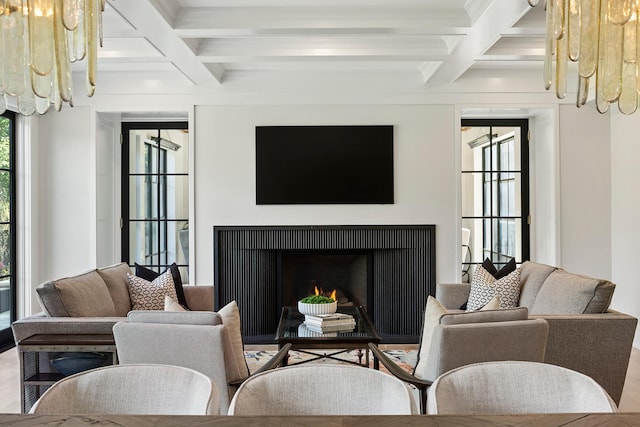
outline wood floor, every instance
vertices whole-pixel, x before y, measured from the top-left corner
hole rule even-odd
[[[16,348],[0,353],[0,413],[20,413],[19,367],[19,363]],[[625,386],[619,408],[619,412],[640,412],[640,350],[633,349],[627,374]]]

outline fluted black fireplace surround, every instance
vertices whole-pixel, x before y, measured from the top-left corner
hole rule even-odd
[[[290,255],[337,255],[344,254],[347,258],[359,254],[366,257],[366,278],[357,281],[366,283],[365,301],[356,301],[365,306],[384,342],[416,342],[419,335],[425,302],[428,295],[435,295],[435,225],[395,225],[367,226],[214,226],[214,272],[216,296],[215,305],[218,309],[229,301],[236,300],[240,308],[243,333],[246,342],[273,342],[282,305],[291,305],[291,298],[283,294],[283,257]],[[356,275],[361,276],[360,269]]]

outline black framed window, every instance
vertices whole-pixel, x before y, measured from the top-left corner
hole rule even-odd
[[[0,115],[0,351],[14,346],[11,324],[16,318],[16,258],[17,254],[16,245],[16,201],[15,197],[16,191],[15,156],[16,136],[16,117],[15,113],[7,111]]]
[[[462,214],[463,239],[468,236],[467,241],[463,241],[463,279],[469,279],[476,265],[481,264],[485,258],[491,259],[496,266],[500,267],[514,257],[519,264],[529,258],[529,198],[528,121],[520,119],[492,119],[482,120],[462,120],[462,148],[461,152],[462,164]]]
[[[188,215],[189,204],[188,175],[189,152],[188,147],[188,128],[186,122],[176,122],[138,123],[122,123],[123,143],[123,176],[122,203],[123,211],[122,248],[123,260],[132,265],[136,264],[161,272],[174,262],[180,267],[183,282],[188,283],[189,246]]]

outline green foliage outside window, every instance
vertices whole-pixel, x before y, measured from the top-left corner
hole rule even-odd
[[[8,118],[0,117],[0,279],[10,274],[10,251],[11,243],[10,234],[11,230],[10,225],[11,216],[10,218],[11,183],[10,179],[11,175],[10,170],[11,165],[10,158],[11,136],[11,122]]]

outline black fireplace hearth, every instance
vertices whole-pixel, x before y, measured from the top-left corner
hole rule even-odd
[[[216,295],[215,305],[218,309],[231,300],[236,300],[240,308],[244,339],[246,343],[273,342],[280,312],[283,306],[289,306],[308,293],[317,285],[325,290],[338,289],[343,303],[361,305],[366,308],[384,342],[416,342],[421,331],[422,312],[428,295],[435,295],[435,225],[398,225],[394,226],[214,226],[214,271]]]

